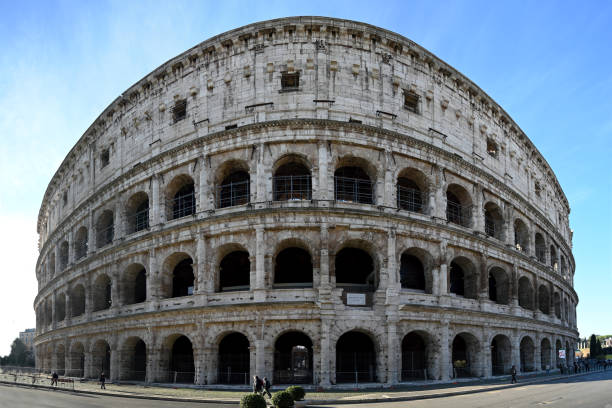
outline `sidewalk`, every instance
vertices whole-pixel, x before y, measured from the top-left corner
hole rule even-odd
[[[486,380],[473,379],[446,383],[420,383],[402,384],[392,388],[381,388],[379,384],[372,384],[373,388],[356,390],[352,388],[321,391],[307,391],[306,395],[307,403],[321,405],[356,403],[369,403],[391,401],[406,401],[422,399],[437,398],[497,390],[537,383],[551,380],[581,376],[601,371],[602,370],[569,375],[551,374],[553,375],[519,376],[519,384],[510,384],[510,376]],[[93,381],[83,382],[75,380],[75,390],[58,388],[57,391],[64,391],[88,394],[115,396],[127,398],[138,398],[170,401],[203,402],[222,404],[236,404],[244,394],[250,392],[244,388],[233,390],[222,390],[196,387],[184,388],[173,387],[173,384],[160,384],[151,386],[107,383],[107,390],[100,390],[98,383]],[[48,382],[33,384],[25,377],[15,382],[12,374],[9,379],[5,374],[0,376],[0,384],[14,385],[45,389],[53,389]],[[273,392],[285,387],[272,387]]]

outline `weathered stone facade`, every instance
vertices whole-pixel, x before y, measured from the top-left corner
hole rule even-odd
[[[443,380],[462,375],[486,377],[506,372],[513,363],[523,372],[557,366],[556,349],[573,347],[577,339],[575,310],[578,298],[573,288],[574,263],[568,219],[569,205],[549,165],[512,119],[470,80],[420,46],[392,32],[361,23],[318,17],[297,17],[257,23],[219,35],[170,60],[130,88],[102,113],[69,153],[47,188],[39,216],[40,254],[36,269],[40,289],[34,304],[37,318],[36,352],[38,368],[95,378],[103,369],[111,379],[194,382],[198,384],[241,383],[256,373],[283,382],[306,382],[325,386],[346,381],[391,383],[424,378]]]

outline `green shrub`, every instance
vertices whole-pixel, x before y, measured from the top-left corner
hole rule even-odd
[[[290,393],[293,398],[294,401],[299,401],[303,400],[305,396],[305,392],[303,388],[300,386],[291,386],[286,389],[286,391]]]
[[[285,391],[280,391],[275,393],[274,393],[272,397],[272,401],[275,407],[278,408],[289,408],[293,407],[294,403],[293,397],[292,396],[289,392]]]
[[[240,408],[267,408],[266,402],[263,396],[259,394],[253,393],[244,395],[241,399],[240,404]]]

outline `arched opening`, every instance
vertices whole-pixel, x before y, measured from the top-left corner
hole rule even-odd
[[[351,383],[376,382],[376,353],[374,344],[371,338],[367,334],[356,331],[350,331],[341,335],[336,344],[336,383]]]
[[[96,225],[96,240],[97,248],[101,248],[113,242],[114,236],[114,217],[113,212],[109,210],[105,210],[98,218]]]
[[[112,303],[111,293],[112,291],[112,284],[110,278],[105,274],[101,274],[95,281],[93,287],[93,311],[98,311],[107,309],[111,307]]]
[[[194,383],[195,373],[192,343],[186,336],[182,335],[173,342],[170,358],[170,378],[167,380],[174,383]]]
[[[274,359],[274,384],[311,384],[313,377],[313,347],[311,339],[304,333],[296,331],[290,331],[280,336],[275,342]]]
[[[310,253],[302,248],[290,247],[279,252],[276,257],[274,272],[274,286],[280,288],[312,287],[313,281],[313,268]]]
[[[60,245],[59,252],[59,258],[60,270],[63,271],[68,266],[69,258],[69,246],[67,241],[63,241]]]
[[[172,284],[172,297],[179,297],[193,295],[194,291],[194,275],[192,266],[193,262],[190,257],[180,261],[173,269]]]
[[[50,327],[53,322],[52,307],[52,303],[51,299],[47,299],[45,302],[45,325]]]
[[[558,271],[558,263],[557,252],[553,244],[550,247],[550,264],[553,269],[555,272]]]
[[[447,221],[462,226],[467,227],[471,227],[472,211],[472,201],[470,196],[466,189],[456,184],[449,185],[446,193],[447,203],[446,211]]]
[[[79,284],[73,288],[70,294],[70,302],[72,307],[71,313],[71,317],[76,317],[82,315],[85,311],[85,290],[83,286]]]
[[[377,279],[374,266],[374,262],[372,258],[366,251],[357,248],[347,247],[339,251],[335,257],[335,268],[336,286],[348,289],[367,291],[374,291],[377,285]]]
[[[559,319],[561,319],[561,298],[559,293],[557,292],[555,292],[553,298],[554,296],[554,304],[555,316]]]
[[[478,342],[475,336],[468,333],[460,333],[453,339],[452,348],[452,362],[454,378],[477,377],[479,369],[477,362]]]
[[[220,283],[219,284],[220,291],[228,291],[249,290],[250,284],[250,263],[249,254],[247,251],[239,250],[231,252],[224,257],[220,263],[219,270]]]
[[[534,310],[534,302],[533,287],[529,278],[524,276],[519,279],[518,298],[519,306],[526,309],[530,310]]]
[[[374,184],[364,169],[356,166],[344,166],[337,169],[334,174],[334,183],[335,201],[351,202],[365,204],[374,204]]]
[[[420,213],[427,213],[426,209],[427,195],[427,179],[421,172],[415,169],[410,168],[402,171],[397,180],[397,207],[403,210]]]
[[[127,305],[145,302],[147,297],[146,288],[147,285],[146,280],[146,269],[140,264],[131,264],[125,272],[121,287],[123,293],[122,300],[123,304]]]
[[[247,170],[234,170],[225,177],[217,187],[217,207],[222,208],[247,204],[250,202],[250,176]]]
[[[55,270],[56,260],[55,253],[51,253],[49,257],[48,268],[49,266],[49,274],[51,278],[55,276]]]
[[[401,345],[402,358],[401,377],[402,382],[403,381],[427,380],[427,367],[428,357],[426,341],[421,335],[415,332],[411,332],[404,336]]]
[[[547,370],[553,368],[552,365],[551,356],[552,350],[550,342],[547,338],[543,338],[541,342],[541,370]]]
[[[556,367],[558,368],[562,366],[563,364],[563,359],[560,358],[560,354],[559,351],[562,350],[562,342],[559,340],[557,340],[555,346],[556,344]]]
[[[82,378],[84,377],[84,363],[85,357],[83,343],[76,343],[72,345],[70,353],[70,376]]]
[[[492,376],[509,374],[512,364],[511,344],[509,338],[504,335],[498,335],[493,338],[491,345]]]
[[[565,257],[561,256],[561,275],[564,277],[566,277],[567,270],[566,269],[566,264]]]
[[[489,299],[499,304],[507,305],[509,302],[509,283],[508,276],[502,268],[498,267],[492,267],[489,272]]]
[[[66,298],[64,293],[60,293],[62,294],[57,295],[55,303],[55,313],[56,321],[59,322],[64,320],[66,316]]]
[[[546,263],[546,245],[543,237],[540,233],[536,233],[535,236],[535,251],[537,260],[542,263]]]
[[[74,248],[75,255],[75,259],[78,260],[83,258],[87,255],[88,249],[88,231],[86,227],[82,226],[77,231],[75,235]]]
[[[92,349],[92,369],[90,373],[91,378],[99,378],[100,374],[103,372],[108,379],[110,375],[111,351],[109,344],[103,340],[98,340],[94,345]]]
[[[472,299],[476,299],[477,295],[478,282],[478,278],[475,267],[471,261],[464,257],[457,257],[450,263],[449,284],[450,292],[463,297]]]
[[[548,289],[545,285],[540,285],[540,286],[538,290],[538,306],[540,311],[545,314],[550,314],[550,297]]]
[[[499,240],[503,240],[503,227],[504,221],[502,213],[500,208],[496,204],[492,202],[487,202],[484,207],[485,229],[486,235],[495,238]]]
[[[172,220],[181,218],[195,214],[195,210],[196,204],[194,182],[192,178],[186,175],[178,176],[170,183],[168,191],[168,207],[170,211],[168,219]]]
[[[144,192],[139,192],[135,194],[128,200],[126,208],[127,228],[128,233],[133,233],[145,230],[149,228],[149,200],[148,195]]]
[[[56,356],[56,368],[55,368],[58,375],[65,375],[65,360],[66,362],[65,348],[63,344],[59,344],[57,347]]]
[[[420,259],[414,255],[404,252],[400,259],[400,275],[401,287],[404,289],[412,289],[425,291],[426,285],[424,268]]]
[[[281,165],[276,170],[273,177],[273,197],[274,201],[303,200],[311,200],[311,173],[307,166],[294,159]]]
[[[122,351],[121,362],[121,368],[120,377],[122,380],[145,381],[147,368],[147,354],[146,345],[143,340],[137,337],[129,337],[126,341]]]
[[[521,366],[520,371],[523,372],[530,372],[535,371],[535,349],[533,341],[530,337],[526,336],[521,340],[520,347],[520,362]]]
[[[250,368],[249,341],[243,334],[235,332],[225,336],[219,344],[218,359],[218,371],[217,382],[221,384],[249,384],[250,380],[249,376]]]
[[[528,247],[529,235],[527,227],[523,221],[519,219],[514,220],[514,238],[515,248],[519,251],[524,252],[528,252]]]

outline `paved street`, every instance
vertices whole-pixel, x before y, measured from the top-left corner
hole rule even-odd
[[[564,380],[554,381],[497,391],[486,392],[467,395],[416,401],[369,404],[360,404],[342,405],[341,408],[398,408],[402,407],[419,408],[510,408],[537,407],[542,406],[558,408],[612,408],[612,369],[605,372],[599,372],[589,375],[568,378]],[[317,406],[315,407],[332,407],[332,406]]]
[[[19,408],[23,407],[32,408],[112,408],[116,407],[123,408],[165,408],[169,407],[186,408],[208,408],[219,407],[234,408],[239,406],[239,404],[215,404],[161,401],[115,397],[110,396],[90,395],[46,390],[30,389],[18,387],[0,385],[0,408]]]
[[[334,405],[343,408],[398,408],[402,407],[427,408],[477,408],[481,407],[514,408],[549,406],[556,408],[612,408],[612,370],[605,372],[599,372],[584,376],[574,377],[553,381],[496,391],[492,391],[460,396],[423,400],[380,403],[352,404]],[[15,408],[24,407],[47,408],[107,408],[111,407],[130,408],[155,408],[168,407],[187,408],[238,407],[238,404],[215,404],[160,401],[70,393],[56,391],[40,390],[0,385],[0,408]],[[319,408],[334,406],[332,405],[315,405]]]

